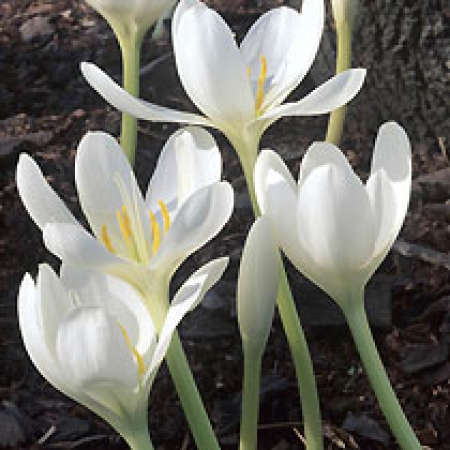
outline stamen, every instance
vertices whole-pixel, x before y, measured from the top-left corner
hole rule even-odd
[[[246,71],[247,72],[247,76],[250,80],[251,76],[251,69],[249,66]]]
[[[258,80],[256,95],[255,106],[256,111],[259,115],[264,100],[265,92],[264,88],[267,76],[267,62],[266,58],[263,54],[261,57],[261,67],[260,74]]]
[[[167,233],[169,229],[171,224],[170,217],[167,206],[165,204],[163,201],[159,200],[158,203],[160,207],[162,213],[164,225],[164,232]]]
[[[119,209],[116,213],[117,218],[122,236],[126,242],[129,242],[132,235],[131,230],[129,226],[129,222],[127,223],[126,215],[122,215],[122,214],[120,210]]]
[[[150,218],[152,227],[153,245],[152,249],[152,253],[155,254],[160,246],[161,238],[160,228],[158,223],[153,212],[150,211]]]
[[[108,232],[106,224],[103,224],[102,227],[101,239],[105,246],[110,252],[115,254],[116,252],[111,242]]]
[[[123,326],[119,324],[119,326],[121,330],[125,340],[126,344],[130,351],[136,359],[136,360],[138,367],[138,371],[141,377],[145,374],[145,365],[144,361],[142,357],[135,347],[133,346],[128,334]]]

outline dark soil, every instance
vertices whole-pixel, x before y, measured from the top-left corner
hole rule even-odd
[[[74,185],[74,160],[77,144],[87,130],[104,130],[118,136],[120,115],[87,86],[78,70],[80,61],[93,61],[120,79],[120,56],[114,37],[108,27],[83,1],[21,1],[5,0],[0,3],[0,253],[0,448],[29,449],[125,449],[118,435],[93,414],[58,393],[35,371],[21,343],[16,316],[16,293],[24,272],[36,273],[38,262],[58,263],[42,246],[40,233],[28,217],[18,197],[15,182],[15,166],[20,152],[27,152],[36,159],[52,185],[80,218]],[[414,119],[414,185],[411,206],[400,240],[418,245],[405,256],[394,250],[379,271],[390,276],[389,292],[392,298],[392,321],[389,327],[375,330],[377,343],[394,388],[422,445],[441,450],[450,449],[450,282],[448,254],[450,247],[450,171],[447,157],[449,96],[443,94],[435,103],[424,100],[430,113],[426,122],[421,125],[421,110]],[[216,136],[223,151],[225,176],[237,190],[237,208],[234,216],[221,235],[184,265],[173,284],[179,283],[198,266],[215,256],[231,255],[232,265],[207,305],[183,323],[182,336],[194,373],[224,450],[236,448],[238,441],[242,359],[234,309],[234,287],[241,248],[252,219],[237,158],[223,137]],[[394,442],[363,371],[346,326],[315,327],[306,325],[319,387],[327,449],[396,449]],[[293,367],[280,322],[276,319],[264,363],[259,439],[261,450],[303,449],[301,417]],[[420,109],[421,100],[430,95],[437,99],[436,87],[448,80],[448,70],[420,66],[424,86],[432,79],[429,89],[412,92],[414,103],[391,101],[392,90],[376,92],[384,103],[376,103],[376,113],[369,114],[369,100],[354,102],[342,147],[353,165],[363,177],[367,174],[375,132],[382,120],[394,119],[408,127],[412,108]],[[163,366],[152,391],[150,402],[150,430],[157,449],[190,449],[194,447],[168,373]],[[145,42],[143,54],[144,65],[161,57],[160,62],[142,77],[142,98],[179,108],[192,108],[177,80],[168,33],[159,43]],[[297,172],[301,156],[311,141],[323,139],[327,118],[285,119],[267,132],[262,145],[277,150]],[[141,184],[145,186],[165,140],[177,127],[141,122],[137,172]],[[240,37],[259,14],[282,1],[232,2],[210,1],[221,10]],[[376,73],[381,87],[394,77],[401,79],[403,61],[396,56],[375,53],[371,60],[367,47],[358,59],[374,65],[375,58],[382,58],[384,68]],[[424,24],[430,54],[441,60],[442,41],[432,42],[429,24]],[[441,2],[425,2],[435,8],[444,27],[450,14]],[[295,295],[302,304],[300,275],[290,269]],[[390,41],[383,38],[384,25],[377,32],[384,52]],[[315,77],[309,77],[301,87],[301,92],[312,88]],[[374,5],[367,0],[365,11],[377,12]],[[377,102],[372,87],[368,87],[372,101]],[[389,13],[378,20],[390,22]],[[381,115],[380,104],[386,105]]]

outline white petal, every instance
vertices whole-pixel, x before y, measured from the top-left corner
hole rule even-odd
[[[201,188],[221,180],[222,162],[220,152],[212,135],[202,128],[194,127],[189,127],[178,131],[169,138],[161,153],[155,170],[150,182],[146,196],[146,204],[150,210],[155,211],[159,209],[158,201],[162,200],[168,207],[172,221],[174,218],[173,214],[185,202],[188,197]]]
[[[365,79],[366,69],[350,69],[337,75],[318,87],[305,97],[297,102],[293,103],[287,103],[269,110],[259,118],[259,120],[272,119],[276,119],[288,116],[298,116],[319,115],[328,113],[344,105],[354,98],[361,88]]]
[[[202,3],[198,3],[177,14],[172,27],[172,33],[176,64],[180,78],[186,92],[199,109],[215,123],[224,126],[241,127],[242,123],[254,118],[254,101],[243,60],[230,28],[216,12],[208,8]]]
[[[89,398],[73,384],[73,380],[59,363],[58,359],[53,357],[47,348],[44,340],[42,330],[38,323],[40,314],[38,311],[40,301],[45,301],[45,299],[39,299],[39,294],[30,276],[28,274],[24,277],[19,291],[18,302],[18,310],[19,326],[26,349],[34,365],[44,378],[53,386],[64,394],[89,408],[100,416],[109,421],[113,426],[120,423],[116,415],[94,400]]]
[[[297,209],[298,236],[304,248],[306,248],[319,274],[320,279],[313,280],[333,297],[338,300],[342,300],[343,292],[349,288],[348,284],[353,284],[359,281],[357,278],[360,272],[372,257],[376,236],[375,226],[370,202],[365,189],[356,175],[351,176],[336,166],[330,165],[324,165],[314,170],[300,186]]]
[[[24,153],[20,155],[16,174],[17,186],[22,202],[35,223],[42,229],[48,222],[59,222],[77,224],[76,220],[62,201],[45,179],[39,167],[31,157]]]
[[[85,62],[81,64],[81,70],[83,75],[92,88],[96,90],[106,101],[116,108],[132,115],[136,118],[156,122],[169,122],[189,124],[204,126],[213,126],[209,120],[201,116],[195,114],[183,112],[160,106],[138,99],[125,91],[98,67],[91,63]]]
[[[150,268],[155,267],[162,268],[170,273],[177,268],[182,261],[215,236],[223,227],[230,217],[234,206],[234,197],[233,190],[230,184],[226,182],[220,182],[201,189],[188,199],[181,208],[162,244],[160,249],[151,262]]]
[[[102,132],[90,132],[84,136],[78,147],[75,165],[75,177],[78,194],[83,211],[87,218],[95,235],[100,238],[102,231],[102,226],[107,225],[110,238],[114,247],[117,247],[124,243],[117,218],[117,211],[121,211],[123,206],[127,207],[127,212],[130,217],[132,228],[134,218],[138,216],[147,241],[151,240],[148,213],[133,172],[128,160],[116,140],[111,136]],[[125,192],[129,201],[122,196]]]
[[[262,55],[266,58],[268,71],[268,89],[264,103],[266,107],[272,104],[280,104],[287,96],[300,82],[308,72],[316,55],[322,34],[324,22],[324,5],[322,0],[307,0],[303,2],[301,15],[293,8],[284,7],[276,8],[261,16],[248,32],[241,45],[241,51],[245,62],[250,71],[251,79],[256,81],[260,73]]]
[[[39,273],[37,279],[37,289],[38,293],[37,300],[38,305],[37,310],[38,315],[37,319],[46,343],[46,347],[53,357],[56,357],[56,342],[59,324],[66,316],[73,306],[67,292],[61,282],[59,278],[48,265],[44,264],[39,266]]]
[[[57,256],[63,261],[74,266],[91,267],[122,278],[133,280],[133,272],[137,270],[142,270],[137,263],[120,258],[109,252],[98,240],[94,238],[81,227],[65,224],[48,224],[44,229],[43,235],[45,244],[48,250]]]
[[[308,149],[303,158],[300,169],[299,180],[299,184],[301,184],[313,170],[321,166],[329,164],[334,165],[350,176],[354,176],[353,171],[347,159],[340,149],[331,143],[323,142],[314,142]]]
[[[111,390],[116,383],[120,387],[136,388],[138,381],[138,370],[132,354],[126,343],[125,338],[119,326],[115,320],[106,314],[104,310],[94,307],[80,307],[73,310],[60,326],[58,337],[57,346],[60,364],[64,366],[71,375],[75,384],[81,387],[87,387],[97,384],[111,384]]]
[[[277,294],[280,264],[280,258],[278,248],[275,243],[269,219],[262,216],[253,225],[246,240],[240,265],[237,292],[237,312],[240,331],[244,345],[260,349],[266,345],[272,324]]]
[[[395,239],[398,232],[396,225],[396,201],[395,192],[392,184],[383,169],[379,169],[375,174],[372,174],[366,184],[366,190],[372,205],[377,232],[377,237],[374,249],[374,255],[378,255],[382,259],[374,258],[373,264],[375,269],[386,255]]]
[[[393,225],[393,232],[396,236],[399,232],[405,218],[410,196],[412,171],[411,160],[411,146],[408,138],[403,128],[394,122],[388,122],[381,126],[376,140],[371,171],[372,174],[383,168],[392,185],[395,195],[396,204],[395,221]]]
[[[273,151],[266,149],[267,150],[262,150],[257,159],[254,172],[254,179],[256,195],[261,212],[264,213],[268,211],[267,200],[267,192],[269,171],[274,171],[280,174],[281,178],[283,178],[294,194],[296,191],[296,184],[289,170],[279,155]]]
[[[195,272],[181,287],[177,292],[171,304],[165,320],[165,322],[160,334],[157,347],[153,356],[149,371],[153,371],[161,362],[171,341],[172,335],[178,325],[186,314],[197,306],[202,300],[206,293],[221,277],[228,264],[229,258],[218,258],[205,265]]]
[[[142,356],[154,347],[156,337],[154,325],[142,299],[131,285],[117,278],[90,270],[70,266],[63,264],[61,271],[61,280],[65,287],[74,292],[80,305],[85,306],[96,306],[102,308],[126,330],[131,343]]]
[[[40,373],[56,388],[67,395],[72,397],[71,390],[67,385],[62,376],[57,363],[52,357],[46,346],[41,328],[38,323],[38,299],[39,295],[34,283],[30,275],[26,274],[21,283],[18,296],[18,312],[19,326],[25,347],[33,363]]]
[[[267,215],[271,222],[276,240],[279,245],[291,260],[296,260],[299,253],[304,253],[301,247],[298,239],[296,230],[297,186],[287,167],[279,155],[270,150],[263,150],[258,157],[255,168],[255,183],[258,202],[263,213]]]

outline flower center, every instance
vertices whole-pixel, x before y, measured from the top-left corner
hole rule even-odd
[[[167,206],[163,201],[159,200],[158,204],[160,208],[162,219],[162,229],[153,211],[149,211],[149,215],[151,230],[151,236],[152,244],[148,243],[144,233],[140,217],[137,210],[133,209],[132,214],[130,219],[129,208],[124,204],[121,209],[116,211],[116,217],[120,232],[120,236],[116,236],[115,245],[113,243],[106,223],[102,225],[101,234],[101,240],[106,248],[113,254],[123,253],[127,257],[138,262],[146,264],[150,259],[149,255],[154,256],[160,247],[162,236],[169,231],[171,224],[170,215]],[[122,251],[118,252],[118,247],[121,247]]]
[[[265,86],[267,79],[268,72],[267,67],[267,59],[263,54],[261,57],[261,63],[260,72],[257,81],[256,85],[255,100],[255,111],[257,117],[261,116],[264,112],[263,104],[266,93],[265,90]],[[250,79],[251,76],[251,70],[249,67],[247,70],[247,74]]]

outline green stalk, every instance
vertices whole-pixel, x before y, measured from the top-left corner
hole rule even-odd
[[[343,72],[351,67],[352,51],[352,38],[353,32],[351,23],[346,21],[341,24],[336,23],[337,37],[337,53],[336,74]],[[326,141],[338,145],[340,144],[343,132],[347,109],[346,105],[333,111],[330,116],[326,138]]]
[[[179,338],[178,333],[175,332],[166,356],[166,360],[190,428],[193,434],[196,445],[199,450],[219,450],[220,448],[199,393]]]
[[[282,267],[280,273],[280,280],[277,298],[277,305],[294,364],[301,401],[301,408],[303,416],[306,444],[307,450],[323,450],[323,438],[321,418],[317,388],[312,362],[306,339],[294,301],[284,267]],[[239,141],[235,147],[241,162],[253,208],[255,218],[261,215],[256,197],[253,174],[257,155],[258,142],[253,142],[249,145],[240,145]]]
[[[122,55],[123,87],[129,93],[137,97],[139,96],[139,81],[140,57],[143,35],[139,30],[135,32],[130,32],[119,38]],[[121,147],[132,165],[134,165],[137,141],[137,119],[126,113],[122,113],[121,135],[120,139]]]
[[[256,450],[257,446],[257,431],[259,408],[260,381],[261,377],[262,352],[260,349],[248,348],[244,345],[244,373],[242,397],[242,407],[240,437],[240,450]]]
[[[364,295],[362,290],[345,304],[344,314],[348,322],[355,343],[357,347],[366,372],[377,398],[382,411],[398,443],[403,450],[421,450],[422,448],[409,423],[403,411],[393,390],[373,339],[372,335],[364,307]]]
[[[175,331],[165,357],[173,381],[196,445],[199,450],[220,450],[218,442],[198,390],[181,343],[178,333]],[[169,303],[168,298],[168,282],[161,281],[160,283],[156,283],[147,290],[141,291],[148,309],[156,328],[159,334],[163,326],[166,316]]]

